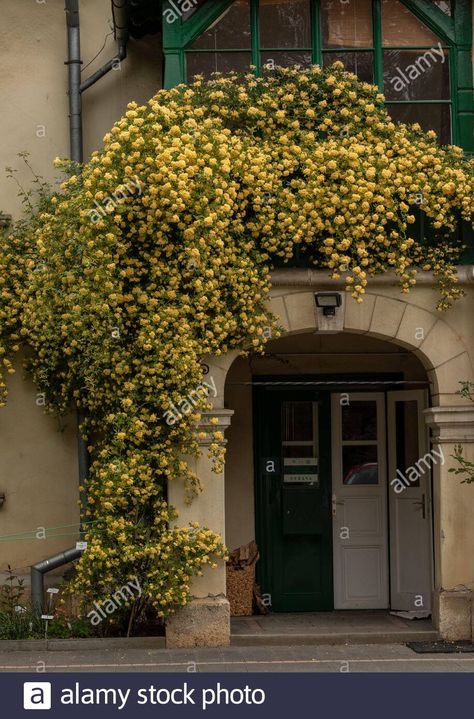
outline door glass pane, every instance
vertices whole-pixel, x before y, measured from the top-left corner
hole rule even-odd
[[[435,47],[434,50],[405,50],[401,49],[384,51],[383,55],[385,96],[389,100],[423,100],[450,99],[450,87],[448,52]]]
[[[251,64],[251,54],[246,52],[218,52],[214,53],[202,52],[186,52],[187,77],[187,81],[191,82],[194,76],[201,73],[205,78],[209,78],[213,72],[218,72],[223,73],[233,71],[246,72]]]
[[[373,54],[371,51],[363,52],[327,52],[323,53],[323,62],[324,66],[330,65],[337,61],[341,61],[347,71],[355,74],[363,82],[373,83]]]
[[[451,110],[449,104],[398,104],[394,105],[387,104],[387,111],[394,121],[410,124],[417,123],[425,130],[434,130],[437,134],[439,139],[442,144],[447,144],[451,142]]]
[[[377,440],[377,404],[375,400],[359,400],[357,401],[350,401],[350,404],[342,407],[342,440]]]
[[[398,0],[382,0],[382,43],[384,46],[403,47],[418,46],[437,47],[440,39],[410,11]]]
[[[282,440],[294,442],[301,441],[313,441],[313,402],[309,401],[288,401],[282,403]]]
[[[364,47],[369,48],[373,47],[372,20],[372,0],[349,0],[343,3],[338,0],[322,0],[322,25],[323,47],[331,48],[340,47],[348,48]]]
[[[262,48],[302,48],[311,47],[310,14],[310,0],[260,0],[260,10],[259,14],[260,22],[260,44]]]
[[[343,446],[342,450],[343,462],[343,484],[348,486],[355,485],[373,485],[378,484],[378,468],[377,445],[368,445],[356,446],[352,445],[350,446]]]
[[[227,10],[215,21],[213,25],[196,40],[192,46],[193,48],[206,49],[230,49],[235,48],[250,49],[251,45],[250,20],[250,7],[249,0],[234,0]]]
[[[272,51],[261,52],[261,65],[264,70],[270,71],[276,67],[274,66],[289,67],[294,66],[309,67],[312,61],[311,52],[297,51]]]
[[[399,473],[406,477],[412,486],[419,486],[419,476],[416,477],[417,472],[416,465],[419,459],[418,408],[418,404],[416,400],[408,401],[396,401],[395,406],[396,436],[396,457],[397,469]],[[415,471],[411,472],[409,470],[412,466]]]
[[[283,447],[283,454],[284,458],[309,458],[313,457],[314,452],[314,448],[312,444],[306,445],[291,445]]]
[[[319,488],[319,468],[317,404],[311,401],[289,401],[282,403],[282,435],[283,479],[285,486]]]

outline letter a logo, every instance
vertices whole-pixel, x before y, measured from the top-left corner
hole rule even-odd
[[[51,710],[51,682],[24,682],[23,701],[24,710]]]

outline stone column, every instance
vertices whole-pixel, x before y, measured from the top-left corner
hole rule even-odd
[[[426,423],[432,430],[432,440],[435,448],[443,452],[444,461],[433,465],[434,546],[435,550],[435,585],[433,607],[433,618],[442,638],[449,640],[471,639],[473,618],[472,603],[474,584],[474,486],[461,483],[463,477],[449,472],[450,468],[459,466],[452,456],[457,445],[462,444],[464,457],[474,462],[474,407],[461,405],[436,407],[424,411]]]
[[[218,560],[218,566],[215,570],[207,566],[203,570],[203,576],[194,578],[191,587],[192,598],[190,603],[167,620],[166,629],[166,647],[225,646],[230,643],[230,618],[229,603],[226,597],[226,568],[223,560]],[[225,543],[225,515],[224,472],[217,474],[213,472],[207,450],[211,441],[210,433],[219,429],[223,434],[230,424],[233,410],[218,408],[204,414],[199,427],[200,433],[205,433],[205,437],[199,440],[202,452],[200,457],[190,462],[202,485],[202,491],[190,504],[186,504],[183,483],[178,481],[171,481],[168,485],[168,498],[170,503],[178,512],[178,525],[183,526],[194,520],[219,534]],[[210,421],[217,418],[217,424]]]

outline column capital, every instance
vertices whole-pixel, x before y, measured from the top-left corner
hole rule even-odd
[[[461,405],[457,406],[440,406],[431,408],[424,410],[425,422],[432,430],[433,434],[433,438],[436,443],[474,443],[474,406],[468,405]]]
[[[211,436],[211,433],[217,431],[224,433],[231,423],[231,419],[234,413],[234,410],[228,409],[221,409],[217,408],[202,413],[201,419],[198,426],[200,433],[205,433],[205,437],[199,437],[199,445],[207,445],[214,441]],[[226,440],[222,440],[222,444],[226,444]]]

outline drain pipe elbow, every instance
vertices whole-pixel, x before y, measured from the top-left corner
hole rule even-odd
[[[97,82],[100,79],[107,74],[113,69],[117,67],[118,62],[119,63],[127,57],[127,49],[126,45],[121,45],[118,49],[117,55],[100,68],[88,78],[80,84],[80,92],[82,93]]]
[[[114,36],[119,48],[122,47],[126,48],[129,37],[128,25],[130,0],[112,0],[112,9],[114,25]]]
[[[38,612],[43,613],[44,605],[44,576],[47,572],[65,565],[80,557],[82,553],[82,549],[72,548],[39,562],[31,567],[31,593],[32,605]]]
[[[113,69],[115,69],[119,63],[127,57],[127,48],[129,37],[128,25],[129,11],[129,0],[111,0],[114,29],[114,35],[117,45],[117,55],[106,63],[88,78],[81,83],[80,88],[81,93],[93,85],[100,79]]]

